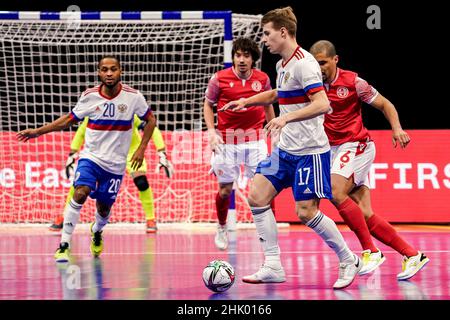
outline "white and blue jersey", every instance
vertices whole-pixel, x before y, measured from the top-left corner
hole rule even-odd
[[[322,76],[319,64],[311,54],[299,46],[290,58],[284,65],[281,59],[277,64],[277,90],[279,106],[281,115],[301,109],[307,106],[311,103],[308,96],[324,89],[322,81]],[[330,150],[328,139],[323,126],[324,118],[324,114],[311,119],[291,122],[282,128],[278,145],[280,149],[294,155],[302,155],[323,153]]]
[[[149,107],[144,97],[139,91],[135,90],[128,86],[120,84],[120,91],[116,96],[111,98],[106,97],[101,94],[101,85],[92,88],[85,91],[80,98],[77,104],[71,112],[71,116],[75,119],[81,121],[86,117],[89,117],[85,135],[85,144],[83,149],[80,153],[80,159],[88,159],[110,173],[122,175],[125,171],[127,158],[131,141],[133,123],[135,114],[143,120],[147,120],[152,111]]]
[[[324,116],[322,115],[308,120],[290,122],[282,128],[277,148],[272,153],[269,158],[259,163],[256,173],[264,175],[272,184],[278,193],[291,186],[295,201],[302,201],[319,198],[332,199],[330,167],[330,146],[323,126]],[[309,96],[323,89],[322,78],[320,67],[312,55],[298,46],[290,59],[284,64],[281,59],[277,65],[277,94],[281,115],[301,109],[311,104]]]

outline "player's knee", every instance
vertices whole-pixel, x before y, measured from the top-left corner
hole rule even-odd
[[[296,210],[296,213],[299,219],[305,224],[309,221],[312,217],[309,216],[307,212],[298,210]]]
[[[80,204],[84,204],[84,203],[87,199],[88,196],[90,192],[90,190],[88,187],[80,186],[82,187],[77,187],[74,191],[73,197],[74,201]]]
[[[338,188],[334,188],[333,186],[332,191],[332,197],[331,202],[336,205],[338,205],[345,201],[348,196],[347,194]]]
[[[247,199],[249,206],[254,207],[262,207],[266,206],[270,204],[270,201],[268,201],[265,199],[264,199],[258,194],[254,192],[250,192]]]
[[[306,204],[297,204],[296,207],[296,213],[299,219],[305,224],[309,221],[314,218],[314,217],[317,212],[317,208],[311,206]]]
[[[220,185],[219,190],[219,194],[222,199],[226,199],[227,198],[231,195],[232,189],[232,184],[231,187],[224,186]]]
[[[149,188],[149,184],[146,176],[144,174],[133,179],[134,184],[135,184],[139,191],[144,191],[148,189]]]

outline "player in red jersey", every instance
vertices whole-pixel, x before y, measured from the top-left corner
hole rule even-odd
[[[248,178],[252,178],[259,162],[266,158],[268,153],[266,141],[264,139],[263,126],[265,121],[269,121],[275,117],[272,105],[261,108],[251,108],[239,112],[227,111],[218,113],[217,131],[215,127],[213,106],[216,105],[218,110],[231,101],[249,97],[261,92],[271,90],[270,80],[267,74],[255,68],[255,64],[260,56],[260,50],[256,42],[248,38],[238,38],[233,43],[232,50],[233,66],[215,73],[209,81],[205,95],[204,108],[204,118],[208,129],[209,145],[213,153],[211,163],[213,172],[217,177],[219,185],[219,190],[216,196],[216,207],[219,224],[215,239],[216,246],[223,251],[228,247],[228,241],[226,223],[233,183],[239,178],[241,164],[244,164],[245,170],[244,175]]]
[[[402,129],[396,109],[393,104],[354,72],[337,68],[338,58],[334,45],[330,41],[322,40],[314,43],[310,50],[320,65],[326,91],[333,111],[325,116],[324,126],[331,146],[332,156],[332,165],[331,176],[333,197],[332,201],[344,221],[357,236],[363,248],[363,267],[359,274],[365,274],[371,272],[384,262],[385,258],[379,249],[375,247],[371,235],[383,243],[391,247],[404,256],[402,264],[402,272],[397,275],[398,280],[406,280],[415,275],[430,260],[424,254],[414,248],[402,239],[393,227],[384,219],[374,213],[371,207],[368,173],[375,156],[375,145],[363,123],[361,112],[362,102],[371,105],[382,112],[391,125],[393,146],[406,147],[410,141],[408,134]]]

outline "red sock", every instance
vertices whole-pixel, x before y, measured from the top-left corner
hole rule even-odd
[[[344,202],[337,206],[339,213],[345,222],[354,233],[355,233],[359,240],[364,251],[370,249],[371,252],[377,252],[378,250],[374,244],[364,217],[363,213],[359,207],[351,198],[347,198]]]
[[[217,215],[219,222],[219,224],[224,225],[226,224],[227,216],[230,202],[230,198],[229,197],[225,198],[226,199],[221,198],[219,193],[217,193],[216,198],[216,205]]]
[[[405,256],[410,257],[418,254],[418,251],[412,247],[402,239],[394,228],[384,219],[378,215],[374,214],[367,220],[367,224],[372,235],[377,239],[383,243],[389,246],[401,254]]]

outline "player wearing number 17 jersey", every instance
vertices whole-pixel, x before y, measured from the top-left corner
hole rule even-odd
[[[79,218],[81,209],[88,196],[96,200],[95,222],[91,226],[91,252],[95,257],[99,256],[103,249],[102,229],[107,223],[110,216],[111,208],[118,194],[125,169],[131,141],[134,115],[148,122],[144,129],[143,137],[131,160],[131,169],[138,169],[143,163],[145,150],[153,132],[156,122],[152,112],[143,96],[140,92],[122,84],[120,80],[121,68],[118,58],[111,56],[105,56],[98,63],[98,74],[101,81],[101,85],[85,91],[72,111],[51,123],[36,129],[23,130],[17,134],[19,141],[25,141],[50,132],[64,129],[88,117],[84,148],[81,152],[74,178],[74,195],[70,202],[65,208],[63,229],[60,245],[55,254],[56,262],[67,262],[69,258],[71,237]]]
[[[243,281],[248,283],[285,282],[285,273],[280,260],[280,249],[278,245],[276,221],[269,204],[272,199],[285,188],[291,187],[296,204],[296,212],[300,219],[323,239],[335,252],[339,259],[339,276],[333,287],[337,290],[350,286],[362,265],[360,259],[348,247],[334,222],[319,210],[319,202],[321,198],[331,198],[330,163],[330,146],[323,126],[324,114],[329,111],[329,102],[323,87],[320,67],[311,54],[299,46],[296,41],[296,32],[297,20],[291,7],[272,10],[262,17],[263,33],[263,41],[271,53],[280,54],[282,58],[277,65],[277,88],[248,98],[228,103],[223,109],[236,109],[273,103],[278,100],[280,107],[280,116],[271,120],[265,127],[269,132],[281,131],[278,146],[267,159],[259,164],[250,191],[248,201],[251,208],[258,236],[264,252],[265,260],[262,266],[256,273],[244,277]]]

